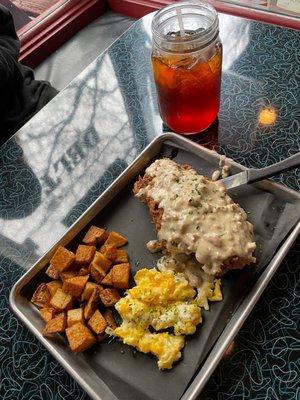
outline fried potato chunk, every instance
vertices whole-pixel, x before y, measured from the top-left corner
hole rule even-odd
[[[100,292],[100,297],[101,301],[106,307],[110,307],[116,304],[120,299],[121,298],[117,289],[113,288],[109,288],[105,289],[102,289]]]
[[[80,268],[80,270],[78,271],[78,275],[81,276],[87,275],[90,274],[90,267],[88,266],[87,266]]]
[[[113,313],[110,309],[106,309],[104,313],[103,314],[104,317],[108,326],[113,330],[117,328],[117,325],[113,315]]]
[[[120,247],[128,243],[128,241],[125,237],[114,231],[111,231],[105,243],[105,245],[113,244],[117,247]]]
[[[46,273],[47,276],[51,278],[56,280],[60,278],[60,274],[58,269],[57,269],[52,265],[50,264],[45,273]]]
[[[112,279],[113,285],[115,288],[124,289],[128,289],[129,284],[130,268],[130,264],[128,263],[124,263],[120,264],[114,265],[111,271],[112,273]]]
[[[103,244],[107,238],[108,237],[108,233],[105,230],[95,226],[91,226],[82,240],[84,244],[96,246],[97,242],[99,244]]]
[[[65,313],[61,313],[57,315],[54,318],[47,322],[47,323],[42,333],[45,336],[51,335],[55,333],[61,333],[65,331],[66,327],[66,315]]]
[[[61,272],[66,270],[71,266],[75,259],[75,254],[64,247],[63,246],[59,246],[50,261],[50,263],[53,267]]]
[[[51,299],[51,295],[49,290],[46,284],[45,283],[41,283],[32,295],[31,302],[37,306],[43,308],[48,307]]]
[[[123,264],[118,264],[113,266],[112,268],[102,281],[101,283],[104,285],[111,286],[120,289],[128,289],[129,284],[130,270],[130,264],[128,263],[121,263]]]
[[[91,275],[94,281],[98,283],[101,283],[102,279],[105,277],[106,273],[101,267],[97,265],[92,263],[91,266]]]
[[[62,282],[57,280],[53,280],[55,281],[52,281],[46,284],[47,287],[50,293],[51,298],[53,297],[57,290],[57,289],[62,287]]]
[[[60,273],[60,277],[62,281],[63,281],[70,278],[75,277],[79,274],[78,273],[77,271],[67,271]]]
[[[92,316],[96,310],[98,306],[99,300],[99,290],[97,286],[96,288],[94,288],[92,293],[84,309],[84,318],[87,320],[89,320]]]
[[[94,257],[95,251],[96,251],[96,247],[94,246],[83,245],[79,245],[76,252],[76,257],[75,261],[77,265],[81,265],[90,264]]]
[[[78,276],[74,277],[64,280],[62,288],[63,291],[75,297],[80,297],[84,289],[89,278],[89,274],[85,276]]]
[[[96,310],[95,312],[89,320],[88,323],[88,327],[92,329],[92,331],[98,335],[105,331],[106,327],[107,327],[107,323],[105,319],[99,310]]]
[[[84,321],[83,308],[79,308],[75,309],[72,309],[67,311],[67,326],[70,327],[75,324],[80,322],[84,324]]]
[[[112,275],[112,270],[102,279],[101,284],[107,286],[113,286]]]
[[[96,283],[92,282],[87,282],[81,296],[81,301],[88,301],[94,289],[98,287],[98,285]]]
[[[70,347],[73,352],[81,352],[88,349],[89,348],[94,344],[96,343],[96,339],[93,335],[89,328],[88,328],[80,322],[79,322],[66,329],[66,334]]]
[[[115,260],[115,263],[119,264],[120,263],[127,263],[128,261],[128,252],[127,254],[126,250],[121,249],[117,249],[117,256]]]
[[[59,311],[62,311],[67,310],[72,308],[73,300],[72,296],[70,294],[66,293],[61,289],[59,287],[56,292],[52,298],[50,302],[50,305]]]
[[[83,238],[83,244],[79,244],[73,252],[62,246],[58,246],[46,269],[46,275],[51,278],[51,282],[40,284],[33,294],[31,300],[39,309],[40,316],[46,323],[42,333],[46,336],[50,336],[56,333],[65,333],[72,351],[79,352],[86,350],[96,342],[102,342],[108,335],[105,331],[108,326],[112,329],[116,329],[117,325],[112,311],[108,307],[114,306],[121,298],[118,289],[127,289],[130,272],[130,265],[128,261],[128,252],[118,248],[127,243],[127,239],[115,231],[110,233],[96,226],[91,226]],[[109,287],[104,288],[101,281]]]
[[[106,258],[113,262],[114,262],[117,256],[117,247],[113,244],[105,244],[101,247],[100,251]]]
[[[54,317],[58,312],[57,310],[51,307],[47,307],[45,308],[41,308],[39,311],[42,318],[46,323],[53,319]]]
[[[105,272],[108,271],[111,266],[112,262],[101,253],[100,252],[96,252],[91,265],[96,265],[102,268]]]

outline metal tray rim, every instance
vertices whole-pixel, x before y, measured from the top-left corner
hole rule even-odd
[[[18,308],[17,303],[17,296],[22,288],[49,260],[58,244],[65,244],[69,241],[68,234],[91,214],[96,204],[101,202],[105,203],[105,197],[133,171],[137,168],[139,164],[144,158],[152,147],[161,145],[168,140],[178,145],[183,145],[184,149],[190,151],[192,149],[195,154],[199,155],[199,150],[203,153],[217,157],[221,155],[187,139],[172,133],[164,133],[154,139],[116,179],[87,209],[72,225],[39,259],[12,287],[9,297],[10,306],[14,312],[55,358],[94,400],[102,400],[98,393],[95,392],[91,386],[87,384],[71,365],[66,362],[62,356],[31,322]],[[204,386],[216,367],[230,342],[235,336],[255,305],[267,285],[276,271],[287,252],[297,237],[300,233],[300,221],[287,238],[263,272],[250,292],[242,302],[236,311],[211,350],[206,360],[181,398],[183,400],[194,400]],[[269,186],[282,190],[300,199],[300,193],[297,192],[283,185],[270,181],[263,181],[268,183]],[[230,159],[231,164],[243,170],[248,168]],[[256,187],[263,186],[263,183],[258,183]],[[77,227],[78,232],[82,229]],[[220,342],[222,343],[219,347],[217,346]]]

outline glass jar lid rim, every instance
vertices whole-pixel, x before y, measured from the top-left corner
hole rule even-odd
[[[157,11],[153,18],[152,23],[152,31],[159,39],[164,40],[171,42],[178,40],[176,37],[169,35],[164,34],[159,31],[159,25],[158,18],[163,16],[171,11],[176,10],[176,8],[184,9],[193,7],[196,8],[209,11],[214,18],[211,24],[206,28],[198,32],[196,30],[192,35],[188,35],[181,37],[181,42],[184,43],[194,42],[196,40],[203,39],[207,36],[218,32],[219,23],[217,11],[210,4],[201,2],[196,0],[189,0],[191,1],[176,2],[169,5]]]

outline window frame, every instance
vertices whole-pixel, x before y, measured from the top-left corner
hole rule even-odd
[[[300,20],[295,14],[295,16],[280,14],[263,10],[251,8],[244,5],[233,4],[216,0],[209,0],[209,3],[213,5],[219,12],[253,20],[281,26],[298,30],[300,30]],[[147,14],[176,1],[168,0],[108,0],[108,4],[111,10],[117,12],[136,18],[139,18]]]
[[[17,31],[21,44],[19,61],[28,66],[34,68],[61,45],[81,29],[96,18],[103,14],[106,8],[106,0],[60,0],[60,1]]]

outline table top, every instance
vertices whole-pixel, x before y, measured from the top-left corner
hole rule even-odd
[[[133,160],[154,137],[167,130],[159,117],[149,59],[151,50],[150,15],[137,22],[106,51],[101,55],[0,149],[0,284],[1,314],[0,347],[1,373],[0,398],[13,400],[50,399],[89,399],[84,392],[17,319],[9,309],[8,298],[12,285],[70,226],[101,193]],[[218,119],[207,133],[196,136],[194,140],[218,151],[249,167],[263,167],[299,151],[299,84],[300,66],[297,56],[300,46],[300,37],[298,32],[227,15],[220,15],[220,30],[224,48],[221,107]],[[296,354],[299,349],[299,323],[300,241],[298,240],[290,251],[237,337],[232,355],[221,362],[199,399],[296,399],[299,394],[300,372]],[[300,187],[299,169],[276,179],[298,191]]]

